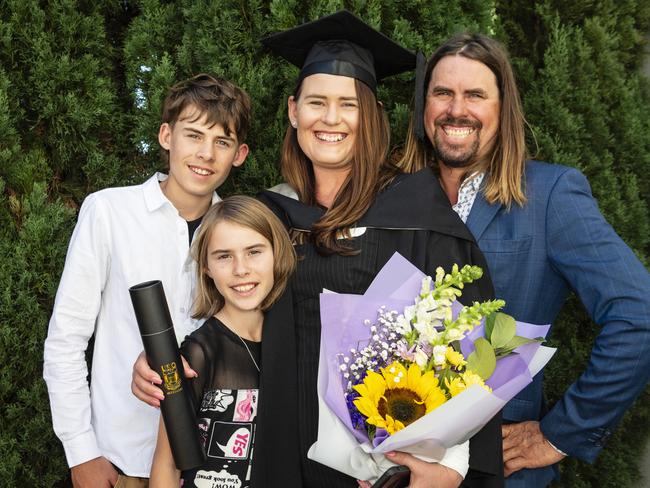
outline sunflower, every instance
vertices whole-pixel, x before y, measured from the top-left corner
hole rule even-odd
[[[408,370],[399,362],[394,362],[384,368],[380,368],[380,373],[368,371],[363,383],[353,386],[360,396],[353,402],[360,413],[367,417],[367,423],[386,430],[391,435],[407,426],[439,406],[446,401],[445,395],[438,385],[438,380],[432,371],[422,374],[420,368],[415,364],[411,364]]]

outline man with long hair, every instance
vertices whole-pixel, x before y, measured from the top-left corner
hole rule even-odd
[[[650,357],[646,352],[650,343],[650,274],[600,214],[585,176],[570,167],[527,160],[524,136],[524,118],[513,72],[505,50],[497,41],[479,34],[461,34],[445,42],[429,60],[423,85],[415,89],[424,91],[424,113],[415,113],[400,167],[409,172],[433,166],[454,209],[469,227],[488,262],[497,297],[507,300],[505,312],[522,321],[540,324],[553,323],[571,290],[577,294],[594,321],[602,327],[593,347],[589,365],[547,413],[542,398],[542,373],[503,410],[504,468],[507,488],[547,486],[557,473],[553,466],[568,454],[592,463],[618,421],[648,381]]]

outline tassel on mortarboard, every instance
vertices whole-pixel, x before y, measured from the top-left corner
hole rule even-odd
[[[416,57],[416,71],[415,84],[414,107],[413,106],[415,120],[414,123],[415,134],[420,141],[424,142],[425,137],[424,122],[424,109],[425,89],[424,85],[425,79],[426,59],[423,53],[418,50]]]

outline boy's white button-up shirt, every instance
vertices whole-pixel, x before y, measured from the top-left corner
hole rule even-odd
[[[88,196],[81,207],[75,229],[71,238],[44,349],[44,378],[48,386],[54,429],[63,444],[68,463],[71,467],[102,455],[129,476],[149,477],[156,439],[159,411],[135,398],[130,389],[133,364],[143,348],[128,289],[144,281],[161,280],[179,342],[200,324],[190,317],[196,265],[189,256],[188,224],[164,195],[158,182],[167,177],[157,173],[142,185],[106,189]],[[85,351],[94,332],[95,338],[92,362],[92,377],[89,391]],[[212,203],[220,199],[215,192]]]

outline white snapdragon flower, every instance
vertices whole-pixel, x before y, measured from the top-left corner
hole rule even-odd
[[[435,366],[442,366],[446,363],[446,359],[445,354],[446,354],[447,346],[445,345],[438,345],[433,347],[433,351],[432,353]]]
[[[430,294],[428,296],[419,301],[416,306],[416,316],[425,316],[431,317],[432,315],[437,313],[440,307],[440,303],[435,300]]]
[[[436,321],[425,324],[416,324],[415,326],[419,333],[419,341],[425,343],[436,343],[440,336],[440,332],[436,328],[437,325],[440,325],[440,322]]]
[[[443,308],[441,309],[437,309],[433,312],[432,313],[432,319],[433,319],[440,323],[446,319],[451,316],[451,309],[449,308]]]
[[[426,310],[433,311],[437,309],[439,305],[437,301],[435,300],[431,294],[424,296],[418,303],[418,308],[422,308]]]
[[[429,294],[431,291],[432,278],[430,276],[426,276],[422,279],[421,294],[423,296]]]
[[[425,368],[428,362],[429,358],[425,352],[418,346],[416,349],[414,358],[415,362],[421,369]]]
[[[443,320],[450,321],[452,321],[453,317],[451,306],[449,306],[445,311],[445,316]]]
[[[407,320],[411,321],[415,316],[416,310],[416,305],[412,305],[404,308],[404,316]]]
[[[438,284],[442,284],[443,279],[446,273],[442,267],[437,267],[436,270],[435,282],[438,286]]]
[[[425,309],[418,309],[414,326],[416,329],[420,330],[421,327],[428,327],[430,324],[432,318],[430,313]]]
[[[455,328],[451,328],[446,331],[446,339],[450,342],[462,339],[463,335],[463,331],[460,330]]]

